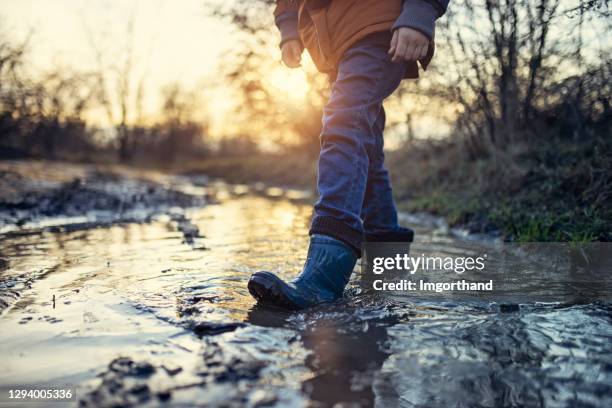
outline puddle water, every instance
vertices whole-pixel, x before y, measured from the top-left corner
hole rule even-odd
[[[330,406],[341,401],[347,406],[421,407],[478,406],[612,406],[612,308],[607,300],[585,301],[571,305],[552,295],[543,297],[547,302],[521,305],[520,311],[504,313],[488,304],[456,299],[452,302],[361,294],[356,278],[342,301],[303,312],[290,313],[256,307],[245,286],[249,275],[258,270],[267,269],[287,278],[296,274],[304,260],[311,206],[293,200],[247,195],[230,195],[218,203],[183,212],[176,210],[145,223],[115,224],[86,229],[31,230],[0,235],[0,254],[11,263],[0,275],[5,309],[0,317],[0,386],[75,384],[81,406],[139,405],[214,406]],[[442,243],[452,239],[429,228],[417,231],[422,239]]]

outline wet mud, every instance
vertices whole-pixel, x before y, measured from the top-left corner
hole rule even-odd
[[[131,222],[145,221],[157,214],[166,212],[173,208],[186,208],[204,205],[211,196],[203,189],[194,184],[194,180],[189,180],[176,176],[166,176],[154,173],[147,174],[102,170],[94,166],[73,167],[63,173],[56,163],[49,176],[42,167],[30,173],[22,164],[17,163],[0,169],[0,185],[2,192],[0,203],[0,232],[14,231],[23,226],[31,228],[45,226],[58,229],[63,224],[67,227],[83,229],[120,221]],[[195,233],[187,230],[186,235]]]
[[[372,293],[362,290],[357,269],[342,300],[298,313],[256,306],[245,286],[249,275],[258,270],[269,270],[287,278],[296,274],[304,260],[311,206],[298,199],[298,192],[227,186],[200,179],[156,180],[153,198],[140,199],[131,182],[145,195],[153,181],[82,177],[78,184],[65,179],[39,199],[19,209],[2,207],[6,229],[0,236],[0,353],[3,363],[0,385],[74,385],[78,398],[66,406],[211,406],[242,407],[287,406],[478,407],[566,406],[612,407],[612,308],[607,291],[610,282],[585,282],[557,288],[544,281],[517,283],[520,293],[486,301],[458,298],[441,300]],[[122,209],[140,209],[148,215],[136,220],[122,215],[95,219],[121,188],[113,183],[129,183]],[[417,229],[418,239],[445,244],[455,239],[442,226],[431,223]],[[75,205],[83,196],[93,210],[86,223],[81,222],[82,211]],[[567,301],[572,288],[579,292],[578,301]],[[61,195],[74,203],[52,205]],[[526,292],[546,301],[526,301]],[[27,212],[31,218],[17,226]]]

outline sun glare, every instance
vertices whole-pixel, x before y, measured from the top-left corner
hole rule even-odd
[[[303,99],[306,95],[310,86],[307,79],[306,73],[300,69],[290,69],[283,67],[273,69],[269,76],[269,81],[271,86],[279,91],[284,93],[292,99]]]

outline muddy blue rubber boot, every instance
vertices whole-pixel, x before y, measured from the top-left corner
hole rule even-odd
[[[290,282],[285,282],[274,274],[266,271],[257,272],[252,275],[248,283],[249,292],[262,304],[273,305],[291,309],[302,309],[326,302],[330,302],[340,298],[356,263],[357,255],[353,249],[346,244],[329,236],[314,234],[311,238],[306,262],[302,271],[298,277]]]

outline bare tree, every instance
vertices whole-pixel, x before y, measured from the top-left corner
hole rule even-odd
[[[107,54],[90,28],[84,24],[95,59],[97,66],[98,88],[97,97],[106,114],[108,120],[115,128],[118,144],[118,154],[120,161],[125,162],[129,161],[133,153],[133,136],[130,131],[130,126],[140,126],[142,119],[142,102],[145,96],[145,74],[137,75],[135,68],[136,62],[134,36],[136,13],[134,9],[128,16],[125,31],[125,42],[120,54],[121,58],[112,58]]]
[[[0,143],[6,149],[17,149],[22,154],[39,155],[46,158],[55,158],[60,140],[63,140],[66,147],[72,146],[76,140],[84,141],[87,137],[83,116],[86,109],[92,105],[94,98],[94,79],[92,75],[60,67],[49,69],[45,72],[30,72],[27,59],[28,47],[28,39],[16,44],[1,38],[0,43]]]
[[[456,0],[446,19],[440,22],[436,41],[439,49],[434,65],[439,67],[428,74],[426,83],[403,85],[411,92],[427,96],[430,100],[456,107],[457,111],[454,121],[455,135],[461,137],[472,157],[494,154],[526,138],[537,137],[545,119],[569,100],[568,94],[574,95],[575,108],[583,105],[583,100],[601,92],[594,85],[603,72],[607,70],[606,56],[610,50],[598,49],[596,44],[585,44],[582,34],[587,23],[603,28],[609,23],[599,17],[607,13],[607,1],[576,2],[559,0]],[[578,129],[589,112],[582,110],[568,126]],[[578,86],[583,91],[576,93],[567,86]],[[591,58],[599,53],[600,58]]]

